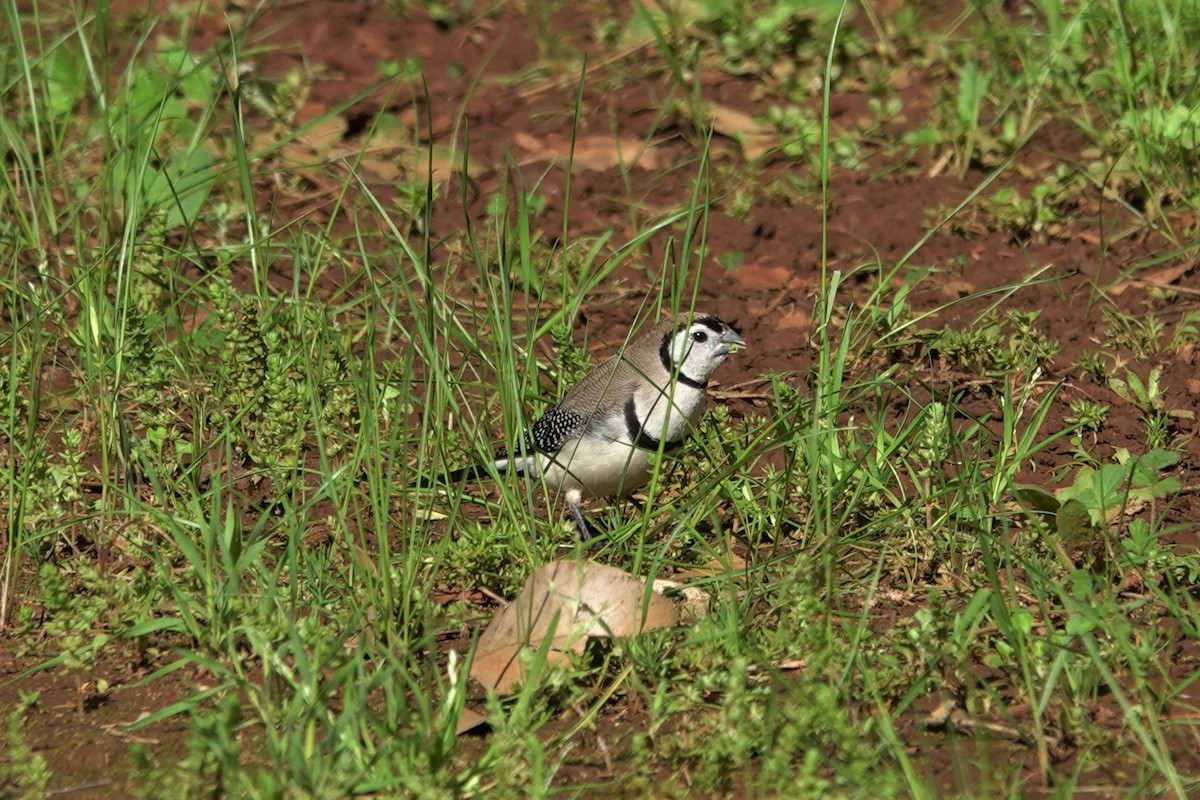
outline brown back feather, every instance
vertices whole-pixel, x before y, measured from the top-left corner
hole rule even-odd
[[[678,325],[674,318],[669,318],[630,343],[623,351],[616,354],[597,367],[564,395],[558,406],[589,415],[597,411],[622,404],[629,395],[648,378],[656,384],[665,384],[667,379],[663,374],[663,368],[659,353],[663,337],[674,333]]]

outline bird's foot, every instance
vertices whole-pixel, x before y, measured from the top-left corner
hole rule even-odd
[[[582,540],[587,542],[602,535],[607,532],[597,527],[594,523],[589,523],[584,516],[580,507],[576,504],[572,503],[568,507],[577,525]]]

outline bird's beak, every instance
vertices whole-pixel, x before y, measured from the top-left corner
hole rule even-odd
[[[721,342],[727,346],[727,352],[734,353],[738,352],[746,348],[746,344],[740,335],[730,327],[719,336]]]

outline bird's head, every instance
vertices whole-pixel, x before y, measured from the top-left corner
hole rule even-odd
[[[694,317],[676,326],[675,330],[669,341],[663,343],[668,345],[672,365],[682,374],[704,383],[729,354],[745,348],[745,342],[733,327],[713,314]]]

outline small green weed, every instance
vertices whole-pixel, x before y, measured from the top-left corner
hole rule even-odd
[[[1185,311],[1175,325],[1170,325],[1157,314],[1150,312],[1139,314],[1128,314],[1112,308],[1105,312],[1106,329],[1105,334],[1105,345],[1131,351],[1135,357],[1144,359],[1171,353],[1186,345],[1200,343],[1200,311]]]
[[[1070,407],[1070,414],[1063,422],[1076,431],[1081,433],[1086,430],[1096,432],[1100,430],[1110,410],[1110,406],[1088,400],[1084,398],[1080,398],[1071,402]]]
[[[1195,412],[1190,409],[1167,409],[1165,391],[1160,382],[1162,367],[1157,366],[1152,368],[1144,381],[1132,370],[1126,369],[1124,378],[1108,376],[1108,385],[1116,394],[1141,412],[1143,422],[1146,427],[1147,442],[1150,448],[1166,447],[1171,444],[1176,419],[1193,419]]]
[[[1075,209],[1077,193],[1081,190],[1076,181],[1072,180],[1066,168],[1061,168],[1056,174],[1049,176],[1032,188],[1028,197],[1023,197],[1017,188],[1007,186],[997,190],[983,205],[983,212],[992,217],[998,229],[1007,231],[1024,241],[1032,236],[1052,237],[1060,235],[1063,229],[1062,221]]]
[[[1035,325],[1041,311],[1024,312],[1015,310],[1006,312],[1002,318],[989,314],[977,323],[967,328],[947,326],[937,333],[929,336],[928,349],[949,368],[985,375],[1001,375],[1017,372],[1028,375],[1044,370],[1061,350],[1058,344],[1049,340]]]
[[[806,159],[814,169],[819,167],[821,127],[817,114],[799,106],[771,106],[767,112],[767,119],[778,131],[781,151],[786,155],[795,159]],[[862,165],[863,155],[854,136],[846,135],[837,137],[830,144],[830,153],[833,163],[846,169],[855,169]]]
[[[1153,218],[1177,199],[1194,207],[1198,198],[1194,173],[1184,166],[1195,133],[1196,109],[1200,103],[1188,41],[1200,30],[1200,17],[1190,3],[1179,0],[1122,2],[1108,1],[1080,5],[1036,1],[1020,16],[1007,15],[989,0],[977,0],[972,5],[981,22],[983,48],[963,52],[963,70],[995,75],[988,86],[984,137],[997,129],[986,121],[994,118],[1021,140],[1044,115],[1052,114],[1068,121],[1091,140],[1099,157],[1087,168],[1097,183],[1143,208]]]
[[[1166,498],[1178,492],[1182,488],[1178,478],[1161,474],[1179,462],[1179,454],[1155,449],[1138,458],[1123,450],[1118,450],[1116,463],[1108,464],[1098,469],[1086,466],[1076,472],[1072,485],[1059,490],[1056,494],[1061,503],[1077,500],[1088,509],[1094,525],[1113,521],[1118,514],[1143,506],[1153,500]]]
[[[11,796],[31,800],[42,800],[51,796],[49,789],[52,775],[43,756],[32,749],[27,742],[25,734],[27,717],[38,705],[40,699],[39,694],[22,692],[19,703],[8,710],[5,718],[6,728],[5,744],[7,750],[0,759],[0,790],[5,798]]]

